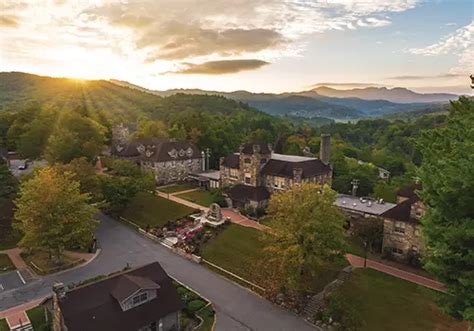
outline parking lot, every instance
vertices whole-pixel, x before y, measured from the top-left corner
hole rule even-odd
[[[16,271],[12,271],[0,274],[0,293],[6,291],[24,286],[25,284],[25,280],[19,271],[15,270]]]

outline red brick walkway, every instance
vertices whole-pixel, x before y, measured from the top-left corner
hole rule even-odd
[[[35,300],[0,312],[0,319],[6,319],[10,327],[14,327],[20,325],[24,325],[30,322],[27,315],[26,316],[26,311],[31,309],[41,304],[44,298]]]
[[[376,270],[417,284],[429,288],[439,291],[446,292],[444,284],[432,279],[419,275],[402,270],[379,262],[373,260],[367,259],[366,267]],[[346,257],[350,264],[355,267],[364,267],[364,258],[350,254],[346,254]]]
[[[21,269],[28,268],[28,267],[25,262],[20,256],[21,250],[20,248],[12,248],[14,249],[10,249],[1,251],[0,252],[1,253],[7,254],[10,259],[17,269]]]

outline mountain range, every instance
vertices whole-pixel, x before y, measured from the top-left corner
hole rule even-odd
[[[311,90],[298,92],[290,92],[278,94],[266,93],[255,93],[244,91],[225,92],[196,89],[173,89],[161,91],[151,90],[123,81],[111,80],[115,84],[137,89],[162,96],[168,96],[180,93],[189,94],[196,94],[219,95],[245,103],[270,114],[280,116],[294,116],[308,118],[322,117],[340,120],[354,119],[379,116],[416,111],[423,113],[435,112],[441,110],[443,105],[450,100],[457,99],[459,95],[443,93],[430,93],[426,94],[418,93],[405,88],[370,87],[347,90],[339,90],[323,86]]]

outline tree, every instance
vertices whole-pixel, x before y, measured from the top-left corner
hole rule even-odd
[[[50,257],[60,260],[64,249],[73,245],[85,247],[91,242],[96,224],[92,219],[97,210],[89,202],[90,196],[80,192],[80,184],[72,179],[72,174],[68,172],[61,172],[53,167],[47,167],[42,169],[31,179],[22,183],[20,187],[19,197],[15,201],[17,209],[15,213],[15,224],[25,235],[18,244],[30,250],[44,250],[48,252]]]
[[[423,185],[421,198],[428,207],[427,213],[422,220],[422,231],[427,249],[427,253],[424,259],[424,267],[447,285],[448,294],[440,302],[443,308],[456,318],[474,321],[474,140],[474,100],[462,97],[458,101],[452,102],[447,124],[442,127],[425,132],[419,139],[418,143],[422,156],[422,163],[418,173]]]
[[[55,167],[60,171],[64,171],[69,172],[73,175],[72,179],[78,181],[80,184],[80,189],[81,193],[87,193],[91,194],[92,201],[97,202],[102,200],[102,196],[99,177],[96,173],[96,168],[84,157],[74,159],[69,163],[64,165],[62,164],[56,164]]]
[[[310,183],[297,186],[285,192],[272,194],[267,211],[270,226],[272,230],[264,236],[265,250],[269,255],[268,262],[277,269],[277,274],[281,275],[283,283],[278,285],[285,285],[288,289],[298,291],[306,290],[314,277],[329,263],[334,262],[341,258],[345,249],[344,231],[343,227],[345,220],[344,216],[334,204],[336,193],[327,186],[321,187],[317,184]]]
[[[139,123],[137,132],[134,135],[135,138],[164,138],[168,137],[167,127],[162,121],[158,120],[143,120]]]
[[[152,192],[154,189],[155,183],[153,174],[149,172],[142,172],[138,166],[131,161],[121,160],[116,160],[111,164],[111,173],[100,177],[99,176],[102,193],[105,200],[108,204],[111,211],[116,211],[125,208],[128,202],[139,192]]]
[[[99,155],[103,148],[105,139],[106,129],[92,119],[83,116],[73,111],[67,111],[62,113],[55,128],[48,141],[45,153],[46,159],[51,162],[58,162],[67,163],[76,158],[84,157],[91,162]]]
[[[18,183],[17,182],[16,178],[12,175],[8,167],[3,161],[4,160],[0,159],[0,198],[8,198],[8,197],[16,192]]]

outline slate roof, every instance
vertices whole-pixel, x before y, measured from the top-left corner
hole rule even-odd
[[[318,159],[314,159],[300,162],[292,162],[275,159],[270,159],[261,170],[261,174],[265,175],[269,175],[285,177],[293,177],[293,171],[298,168],[302,170],[302,178],[309,178],[325,174],[330,172],[331,170],[330,166],[325,164]]]
[[[231,199],[244,202],[249,201],[261,201],[269,199],[270,194],[266,188],[262,186],[255,187],[242,184],[237,184],[225,192]]]
[[[85,330],[92,331],[123,331],[136,330],[171,313],[181,310],[184,306],[171,280],[159,263],[155,262],[85,286],[67,292],[65,297],[59,300],[59,305],[66,325],[69,331],[81,331]],[[123,297],[137,286],[147,287],[154,284],[158,285],[156,298],[123,312],[114,294],[118,297]],[[122,285],[127,287],[123,290],[117,287]]]
[[[230,168],[239,169],[240,167],[240,158],[239,154],[231,154],[225,157],[222,165],[225,167]]]
[[[262,154],[268,154],[272,153],[272,151],[268,144],[260,143],[247,143],[240,146],[240,152],[244,154],[253,154],[254,152],[254,145],[256,145],[259,147],[261,155]]]
[[[401,188],[400,189],[397,194],[399,196],[408,198],[412,198],[418,195],[415,192],[422,189],[422,184],[420,183],[414,183],[409,185],[408,185]]]
[[[419,223],[419,220],[410,216],[411,214],[411,206],[420,199],[416,195],[412,197],[396,205],[396,206],[382,214],[381,213],[381,217],[391,219],[397,221],[415,223]]]
[[[181,140],[176,141],[168,139],[140,139],[132,141],[125,145],[119,144],[114,145],[112,149],[112,154],[120,157],[124,157],[136,160],[156,162],[161,162],[194,159],[201,159],[201,151],[193,144],[187,141]]]

